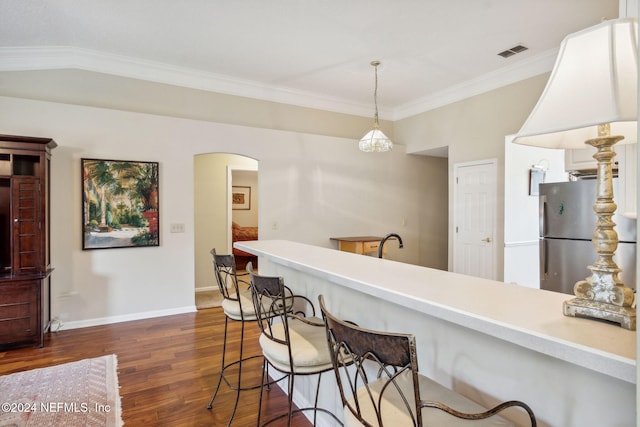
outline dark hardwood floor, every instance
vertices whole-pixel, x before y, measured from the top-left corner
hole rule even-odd
[[[126,427],[147,426],[226,426],[236,394],[223,384],[211,411],[206,408],[218,378],[220,367],[224,326],[224,315],[221,308],[211,308],[193,313],[48,333],[43,348],[26,348],[0,352],[0,375],[109,354],[118,355],[118,370],[123,420]],[[259,394],[259,389],[242,392],[237,412],[232,424],[239,427],[256,425]],[[286,396],[275,386],[267,393],[263,409],[263,420],[286,409]],[[249,323],[244,354],[261,354],[257,340],[259,333],[256,323]],[[240,330],[238,322],[230,322],[231,357],[237,358]],[[248,370],[248,381],[259,382],[262,361],[258,357]],[[294,416],[294,427],[306,427],[312,425],[302,414]],[[287,425],[284,422],[271,425]]]

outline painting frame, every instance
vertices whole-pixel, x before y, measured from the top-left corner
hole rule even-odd
[[[81,158],[82,198],[82,250],[111,249],[160,246],[159,163],[148,161],[114,160],[90,158]]]
[[[232,186],[232,193],[231,197],[233,210],[251,210],[251,186]]]
[[[529,196],[539,196],[539,185],[545,182],[545,169],[540,168],[536,167],[532,167],[529,171]]]

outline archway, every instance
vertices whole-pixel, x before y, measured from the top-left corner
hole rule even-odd
[[[231,253],[231,225],[234,211],[231,206],[234,175],[238,185],[242,187],[250,187],[250,199],[246,200],[250,208],[244,209],[240,217],[242,221],[246,221],[247,226],[254,217],[257,226],[258,194],[257,181],[258,161],[242,155],[223,153],[208,153],[194,156],[194,248],[195,292],[218,289],[212,271],[210,249],[215,248],[220,253]],[[253,171],[255,175],[255,181],[244,172]]]

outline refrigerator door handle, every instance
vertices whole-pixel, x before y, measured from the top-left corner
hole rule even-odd
[[[540,251],[540,281],[547,281],[548,269],[547,243],[547,239],[539,239]]]
[[[545,195],[540,195],[539,198],[539,236],[541,237],[545,236],[546,229],[545,226],[546,207],[547,201],[547,196]]]

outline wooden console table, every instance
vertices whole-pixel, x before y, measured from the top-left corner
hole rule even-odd
[[[360,254],[373,254],[377,255],[379,247],[382,237],[372,236],[358,236],[354,237],[331,237],[330,239],[338,242],[338,250]]]

